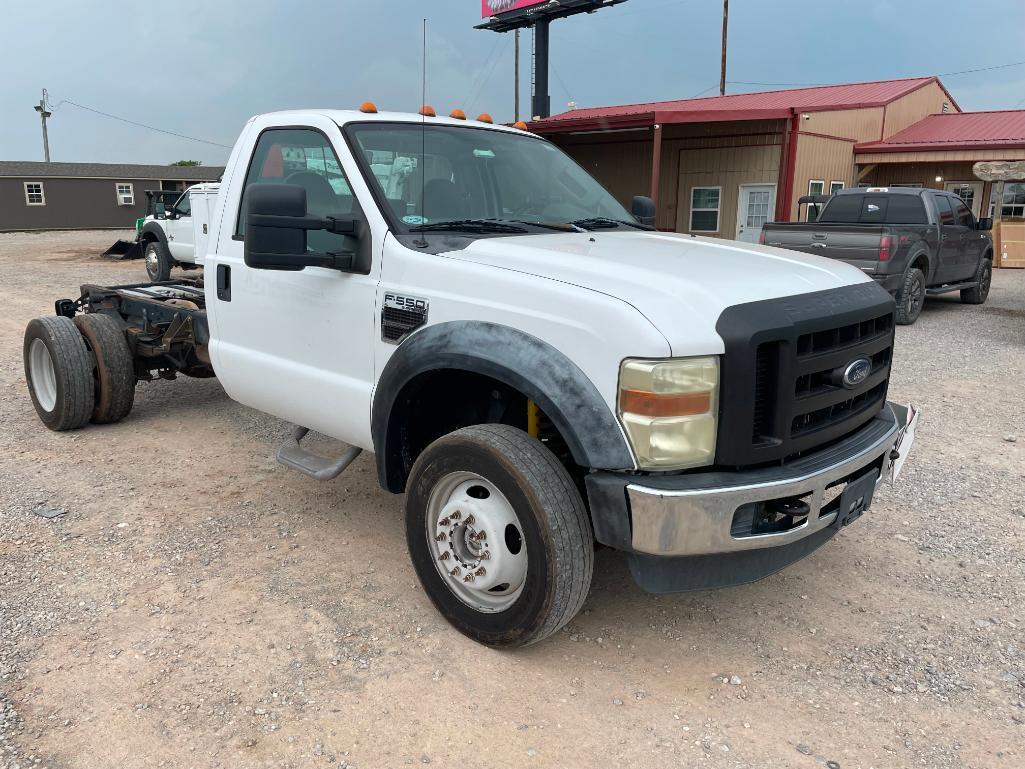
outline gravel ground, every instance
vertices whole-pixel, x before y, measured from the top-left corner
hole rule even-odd
[[[1012,768],[1025,767],[1025,558],[1025,271],[996,271],[991,299],[982,307],[961,306],[955,297],[929,301],[917,325],[900,329],[891,398],[919,403],[924,413],[914,452],[897,487],[880,491],[871,512],[812,557],[755,585],[707,593],[653,598],[636,589],[616,552],[598,552],[594,585],[583,613],[560,634],[531,649],[505,654],[479,647],[448,628],[419,589],[405,553],[400,499],[380,491],[366,455],[336,481],[322,485],[276,465],[272,456],[288,425],[228,401],[215,380],[140,385],[134,412],[121,424],[56,435],[41,427],[26,392],[21,359],[23,326],[83,282],[118,283],[144,279],[141,263],[113,264],[95,258],[119,233],[0,234],[0,602],[0,767],[388,767],[422,764],[490,767],[609,766]]]

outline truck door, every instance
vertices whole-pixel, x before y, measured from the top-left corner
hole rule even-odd
[[[190,191],[186,191],[175,203],[170,212],[172,216],[164,221],[164,230],[167,236],[169,250],[175,260],[191,263],[195,261],[195,241],[191,206],[192,204]]]
[[[958,279],[965,280],[974,277],[977,268],[978,262],[986,243],[985,235],[977,230],[975,217],[963,200],[951,198],[957,224],[961,230],[961,260]]]
[[[300,127],[270,127],[260,131],[221,187],[222,209],[217,241],[206,256],[207,306],[211,321],[211,356],[215,372],[228,394],[241,403],[363,448],[373,449],[370,427],[376,288],[380,271],[378,255],[385,229],[370,194],[348,154],[338,126],[326,118],[306,119],[319,124]],[[322,216],[349,213],[358,205],[367,214],[375,259],[370,275],[360,275],[315,266],[296,271],[253,269],[244,263],[245,211],[246,189],[265,183],[302,185],[306,190],[308,213]],[[340,235],[321,231],[308,233],[308,249],[324,252],[341,250]],[[356,199],[349,179],[358,179],[362,200]]]
[[[958,225],[950,199],[945,195],[933,195],[933,201],[937,211],[939,226],[939,243],[937,252],[938,262],[935,277],[931,283],[947,283],[958,279],[963,261],[963,247],[962,236],[963,228]]]

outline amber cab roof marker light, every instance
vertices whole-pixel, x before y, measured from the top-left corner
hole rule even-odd
[[[437,117],[436,112],[434,108],[429,105],[423,105],[419,111],[418,114],[425,117]]]
[[[466,116],[465,112],[461,109],[456,108],[451,111],[449,117],[455,119],[462,120],[466,120]]]
[[[477,117],[477,121],[480,122],[491,124],[494,122],[492,116],[488,113],[482,113]]]
[[[375,103],[368,101],[366,101],[361,104],[360,108],[360,112],[364,113],[373,114],[377,113],[378,109]]]
[[[520,130],[526,131],[528,128],[527,124],[523,121],[518,121],[514,123],[514,127]]]

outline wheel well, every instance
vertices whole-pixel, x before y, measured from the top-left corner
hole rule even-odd
[[[920,269],[927,278],[929,277],[929,260],[927,255],[925,252],[921,252],[912,259],[910,267]]]
[[[462,370],[442,369],[425,372],[411,379],[398,394],[388,421],[385,454],[387,488],[396,493],[404,491],[411,468],[419,455],[432,441],[458,429],[477,424],[506,424],[529,432],[543,442],[567,468],[575,479],[579,475],[582,483],[583,469],[576,465],[565,440],[553,423],[516,388],[486,375]]]
[[[141,234],[140,240],[144,243],[157,242],[158,238],[154,234],[150,232],[145,232]]]

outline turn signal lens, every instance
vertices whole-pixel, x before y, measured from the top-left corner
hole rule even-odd
[[[373,114],[379,112],[376,106],[373,102],[368,101],[361,103],[360,110],[363,113],[369,113]]]
[[[618,406],[619,415],[641,469],[664,470],[684,469],[712,463],[716,445],[719,373],[718,358],[714,357],[661,360],[627,360],[621,365]]]
[[[455,119],[462,120],[466,120],[466,115],[464,111],[460,109],[455,109],[450,112],[449,117]]]
[[[419,111],[419,114],[426,117],[437,117],[436,112],[433,107],[427,105],[423,105]]]
[[[491,124],[494,122],[492,116],[488,113],[482,113],[477,117],[477,121],[480,122]]]

